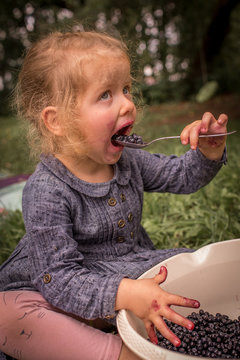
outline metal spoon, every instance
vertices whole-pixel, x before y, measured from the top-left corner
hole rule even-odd
[[[139,149],[144,148],[150,145],[155,142],[160,140],[171,139],[180,139],[180,136],[166,136],[168,137],[163,137],[157,138],[153,140],[148,142],[138,143],[133,143],[125,141],[115,140],[114,141],[119,145],[125,146],[131,148]],[[203,134],[199,135],[199,138],[216,137],[230,135],[237,132],[238,131],[232,131],[230,132],[214,134]]]

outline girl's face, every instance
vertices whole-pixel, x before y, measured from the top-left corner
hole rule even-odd
[[[110,52],[105,52],[103,56],[98,55],[91,61],[84,66],[87,84],[85,92],[79,96],[79,100],[76,107],[77,120],[77,127],[79,131],[86,135],[87,153],[87,157],[90,162],[101,164],[113,164],[117,162],[122,154],[123,146],[116,146],[112,143],[111,139],[114,134],[129,134],[136,118],[136,109],[131,96],[131,86],[130,65],[128,59],[121,54],[121,55]]]

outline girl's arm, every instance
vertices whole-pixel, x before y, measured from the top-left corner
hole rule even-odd
[[[198,301],[181,296],[171,294],[163,290],[159,285],[164,282],[167,276],[167,271],[166,267],[162,266],[159,273],[154,278],[134,280],[126,278],[122,279],[119,286],[116,298],[116,304],[115,306],[116,310],[125,309],[130,310],[144,322],[149,338],[153,343],[157,344],[157,339],[154,328],[156,327],[161,333],[167,339],[176,346],[180,346],[181,342],[179,338],[168,328],[163,318],[167,319],[190,330],[194,329],[194,324],[190,321],[170,308],[171,305],[175,305],[193,308],[198,308],[200,305]]]
[[[210,112],[203,115],[202,120],[198,120],[187,126],[183,129],[181,136],[181,140],[183,144],[190,144],[191,149],[181,156],[172,155],[168,156],[163,154],[152,154],[143,150],[127,149],[131,154],[132,163],[137,169],[135,172],[140,168],[141,174],[137,177],[142,179],[144,191],[151,192],[165,192],[181,194],[187,194],[195,192],[209,183],[216,175],[226,161],[226,155],[224,151],[226,141],[225,137],[199,138],[199,134],[206,132],[217,133],[226,132],[227,116],[222,114],[217,121]]]

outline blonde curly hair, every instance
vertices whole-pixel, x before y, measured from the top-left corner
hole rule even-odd
[[[29,128],[28,135],[28,139],[30,144],[31,154],[35,156],[41,153],[48,154],[56,154],[62,152],[63,146],[71,151],[75,149],[79,153],[84,151],[84,136],[80,134],[77,139],[74,129],[74,106],[78,97],[85,90],[86,82],[84,71],[84,63],[88,60],[96,55],[103,50],[111,51],[116,54],[121,54],[129,60],[128,51],[127,47],[124,42],[107,34],[93,31],[83,32],[77,32],[55,32],[48,35],[31,46],[26,55],[19,76],[15,91],[15,104],[19,115],[26,120]],[[41,117],[42,111],[48,106],[53,106],[57,107],[62,123],[66,130],[64,138],[55,135],[47,129]],[[78,143],[78,150],[74,148]]]

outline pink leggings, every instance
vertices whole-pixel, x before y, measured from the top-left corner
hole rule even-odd
[[[122,342],[119,336],[104,332],[87,325],[78,319],[69,314],[63,313],[46,302],[40,293],[32,291],[8,291],[6,292],[0,292],[0,351],[11,356],[16,359],[27,360],[64,360],[68,359],[75,360],[117,360],[120,354]]]

